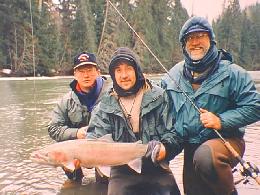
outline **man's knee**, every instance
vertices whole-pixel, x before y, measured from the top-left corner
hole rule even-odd
[[[217,175],[216,170],[214,164],[214,158],[211,150],[209,146],[205,145],[201,145],[195,152],[194,154],[193,161],[194,169],[196,173],[204,178],[211,181],[216,181],[217,179]]]

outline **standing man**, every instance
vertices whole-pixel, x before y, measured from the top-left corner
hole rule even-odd
[[[87,128],[91,115],[92,110],[96,106],[107,87],[108,88],[107,84],[106,79],[100,76],[100,71],[98,67],[95,55],[91,53],[86,52],[82,52],[74,58],[74,75],[75,79],[70,83],[71,90],[63,96],[54,109],[52,113],[52,118],[48,126],[48,130],[50,137],[58,142],[67,140],[78,139],[85,139]],[[67,171],[69,170],[64,170],[69,179],[80,182],[84,176],[81,168],[77,160],[74,161],[75,165],[77,169],[73,172]],[[97,172],[96,174],[96,180],[101,179]]]
[[[215,36],[212,27],[207,20],[201,17],[191,17],[183,26],[180,32],[179,39],[182,46],[184,57],[184,61],[177,64],[169,71],[169,75],[165,76],[162,81],[162,87],[166,89],[172,101],[172,114],[176,120],[175,127],[178,134],[182,136],[184,141],[184,162],[183,181],[185,194],[190,195],[233,195],[237,194],[233,180],[232,169],[238,162],[236,158],[230,153],[216,133],[212,129],[217,130],[231,145],[242,157],[245,149],[244,132],[245,126],[260,120],[260,97],[250,76],[244,69],[233,63],[231,54],[223,50],[218,50],[216,46]],[[184,90],[196,106],[200,108],[200,112],[196,110],[189,100],[181,94]],[[172,79],[178,83],[180,88],[176,84]]]
[[[108,195],[179,195],[180,193],[173,175],[170,169],[163,169],[158,163],[165,161],[167,165],[174,155],[178,153],[179,145],[173,125],[172,119],[168,113],[168,99],[165,93],[160,87],[153,85],[144,77],[136,55],[128,48],[119,48],[114,54],[109,66],[109,73],[113,82],[113,88],[106,94],[102,98],[101,102],[94,112],[95,113],[91,119],[88,130],[87,138],[97,138],[107,134],[112,134],[113,141],[120,142],[133,142],[140,141],[145,144],[148,144],[148,150],[145,157],[142,160],[142,167],[141,174],[136,173],[126,165],[112,167],[108,188]]]

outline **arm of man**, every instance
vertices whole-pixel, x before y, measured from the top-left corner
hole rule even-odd
[[[68,140],[77,139],[77,136],[78,128],[71,128],[69,127],[70,121],[68,116],[67,107],[67,99],[63,97],[57,104],[53,111],[52,112],[52,116],[51,120],[48,125],[48,132],[51,138],[59,142],[62,141]]]
[[[87,132],[86,138],[91,139],[95,139],[103,136],[107,134],[111,134],[112,133],[112,129],[115,129],[110,125],[114,124],[110,121],[109,122],[109,117],[107,113],[106,113],[100,108],[103,106],[107,107],[106,106],[106,105],[101,102],[95,108],[92,112],[92,116],[90,120]]]
[[[158,162],[164,160],[169,161],[171,160],[182,151],[183,147],[183,141],[181,137],[179,136],[174,127],[175,119],[171,110],[173,108],[171,104],[172,104],[166,92],[165,91],[163,95],[164,97],[164,101],[161,105],[160,110],[158,117],[160,118],[160,122],[163,124],[164,128],[160,130],[160,139],[159,141],[155,140],[151,140],[148,144],[148,150],[146,156],[151,156],[152,161],[154,162]]]
[[[230,81],[229,90],[230,98],[233,102],[234,108],[226,111],[218,115],[221,122],[221,126],[223,130],[230,130],[228,129],[243,127],[256,121],[260,120],[260,95],[257,91],[253,81],[250,76],[245,70],[241,68],[237,68],[237,65],[233,65],[234,69],[230,76]]]
[[[88,126],[84,126],[86,127],[82,127],[77,130],[77,134],[75,135],[77,135],[77,139],[85,139],[86,137]]]
[[[200,119],[205,128],[211,128],[217,130],[221,130],[221,122],[220,118],[211,112],[208,111],[204,109],[200,108],[200,113],[201,111],[200,118]]]

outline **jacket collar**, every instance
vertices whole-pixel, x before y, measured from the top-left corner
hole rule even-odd
[[[152,88],[144,93],[141,105],[141,114],[142,116],[149,112],[156,107],[160,105],[161,105],[162,101],[160,97],[163,93],[163,89],[162,89],[157,86],[152,86]],[[105,112],[110,113],[123,117],[123,114],[118,102],[117,98],[113,95],[111,95],[111,89],[104,95],[101,101],[100,108],[102,110]],[[160,101],[157,100],[159,100],[160,98]]]
[[[194,93],[194,92],[191,85],[184,77],[183,73],[184,61],[181,62],[177,64],[169,71],[170,77],[168,75],[163,79],[168,83],[167,86],[167,90],[173,90],[180,93],[183,91],[187,93]],[[203,82],[200,88],[196,91],[195,96],[197,96],[213,87],[222,81],[229,76],[228,68],[231,63],[233,63],[227,60],[221,60],[218,69]],[[181,88],[181,89],[174,83],[177,82]],[[173,77],[174,81],[171,79]]]
[[[215,73],[211,75],[208,79],[203,82],[200,88],[196,91],[195,96],[198,96],[203,93],[207,91],[215,86],[221,82],[229,76],[228,65],[231,63],[228,61],[221,61],[219,67],[215,72]]]

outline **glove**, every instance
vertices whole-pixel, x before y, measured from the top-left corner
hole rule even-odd
[[[145,157],[147,158],[151,157],[152,162],[156,164],[157,162],[161,161],[165,158],[166,154],[166,151],[164,146],[161,142],[156,140],[151,140],[153,141],[149,141],[148,144],[147,153],[146,151]]]
[[[69,179],[77,182],[81,182],[82,178],[84,177],[83,172],[80,166],[80,161],[77,159],[75,159],[73,163],[74,163],[75,168],[74,171],[72,171],[65,167],[63,167],[63,169],[66,175]]]

